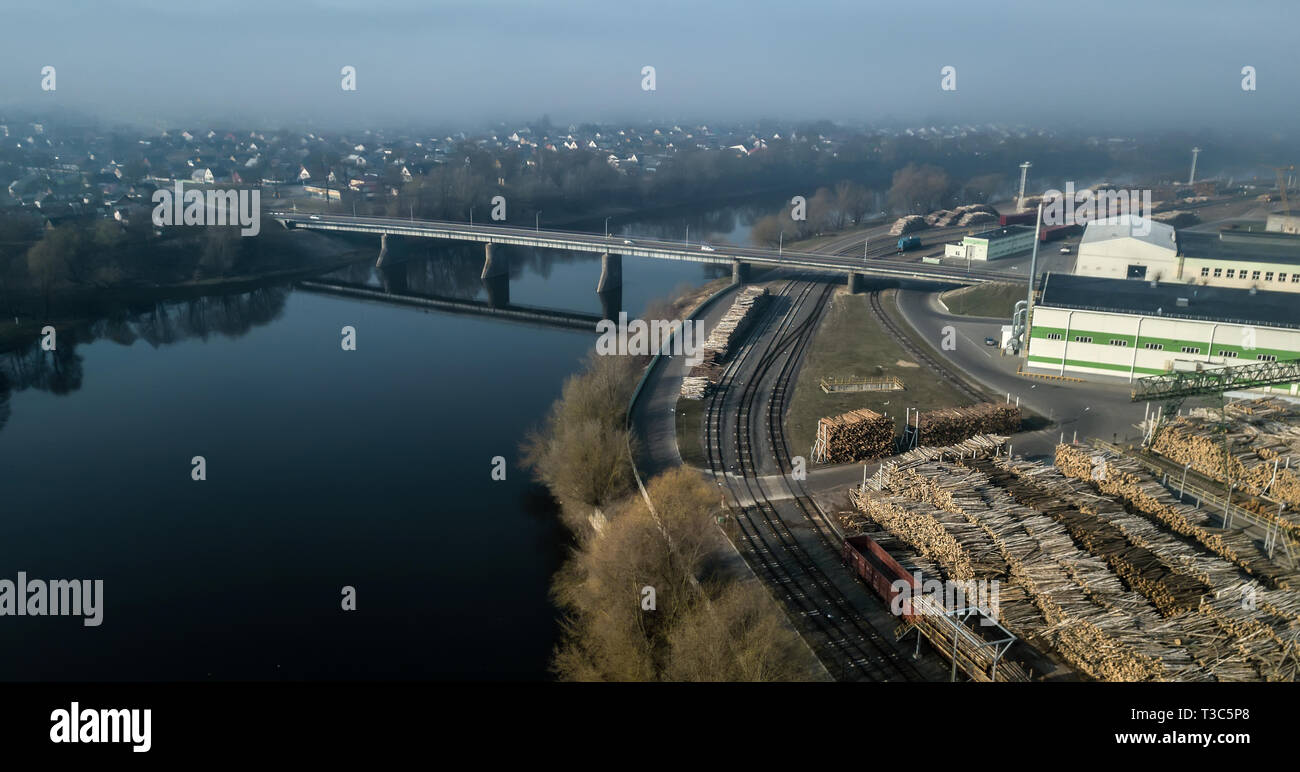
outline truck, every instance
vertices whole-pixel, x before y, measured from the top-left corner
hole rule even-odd
[[[902,253],[914,249],[920,248],[922,245],[920,238],[916,236],[906,236],[899,239],[897,243],[897,252]]]

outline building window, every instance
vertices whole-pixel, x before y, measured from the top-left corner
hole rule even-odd
[[[1235,351],[1225,350],[1220,349],[1217,353],[1220,356],[1228,358],[1237,358],[1239,355],[1239,353]]]
[[[1200,354],[1200,348],[1195,346],[1184,346],[1180,348],[1183,353],[1194,354]]]
[[[1073,339],[1077,342],[1086,343],[1092,343],[1094,339],[1090,336],[1077,336]]]
[[[1272,281],[1274,276],[1274,272],[1269,271],[1265,273],[1265,281]]]
[[[1277,280],[1280,282],[1287,282],[1287,273],[1283,272],[1279,272]]]
[[[1230,279],[1235,278],[1235,269],[1226,269],[1226,278]]]
[[[1213,271],[1213,276],[1216,278],[1220,277],[1222,273],[1222,269],[1216,267]]]
[[[1300,273],[1293,273],[1291,276],[1291,283],[1300,283]]]
[[[1261,271],[1257,270],[1253,270],[1251,276],[1252,280],[1259,280]]]
[[[1277,356],[1273,355],[1261,354],[1257,355],[1256,359],[1260,361],[1273,362],[1277,361]]]
[[[1157,343],[1146,343],[1145,348],[1149,350],[1163,350],[1163,344]]]
[[[1110,339],[1109,344],[1113,346],[1123,347],[1127,347],[1129,345],[1127,340],[1123,339]]]
[[[1203,277],[1208,277],[1209,275],[1209,270],[1211,270],[1207,267],[1203,267],[1202,269],[1201,267],[1201,274],[1199,274]]]
[[[1046,339],[1051,340],[1063,340],[1063,335],[1059,333],[1050,333],[1046,335]]]

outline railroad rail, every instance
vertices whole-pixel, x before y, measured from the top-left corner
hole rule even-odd
[[[947,382],[963,395],[977,403],[987,401],[988,397],[983,390],[971,384],[957,372],[940,361],[912,338],[885,310],[881,298],[881,291],[877,290],[869,293],[869,303],[872,311],[881,325],[899,345],[919,363],[928,368],[935,374]]]
[[[736,523],[753,562],[773,587],[780,589],[785,607],[800,619],[812,645],[832,673],[839,672],[843,677],[876,681],[921,680],[920,672],[866,619],[861,616],[805,550],[760,485],[752,441],[752,416],[765,374],[778,362],[783,362],[768,415],[770,432],[774,402],[784,406],[784,394],[804,347],[813,336],[818,311],[796,324],[800,309],[815,289],[815,283],[791,281],[777,295],[791,299],[791,306],[778,320],[770,309],[763,323],[754,326],[711,395],[706,414],[705,429],[709,465],[722,484],[730,488],[735,478],[728,479],[722,440],[726,405],[740,374],[745,357],[765,334],[772,332],[755,370],[740,385],[734,429],[740,489],[755,503],[745,506],[738,501]],[[798,504],[824,541],[826,537],[804,501]],[[819,298],[822,304],[833,288],[826,287]],[[773,446],[785,447],[782,434]]]

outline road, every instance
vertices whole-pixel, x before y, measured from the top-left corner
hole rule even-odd
[[[1063,431],[1068,440],[1076,431],[1079,437],[1123,438],[1137,432],[1133,425],[1142,421],[1145,405],[1130,401],[1130,387],[1117,379],[1108,382],[1060,383],[1017,375],[1017,369],[1023,362],[1022,358],[1000,354],[999,348],[983,344],[985,337],[1001,340],[1001,327],[1005,320],[953,315],[940,308],[935,293],[905,288],[897,293],[897,307],[903,319],[934,349],[939,349],[946,326],[953,326],[956,337],[956,349],[941,352],[948,362],[995,393],[1004,395],[1053,422],[1054,426],[1037,431],[1018,434],[1012,440],[1014,452],[1033,458],[1051,454]]]
[[[289,227],[325,231],[381,234],[525,246],[729,265],[739,261],[770,267],[782,267],[846,273],[850,272],[899,279],[920,279],[958,285],[1017,280],[1021,276],[1013,271],[978,266],[971,268],[882,260],[869,260],[832,254],[733,246],[717,246],[641,238],[630,239],[619,236],[570,231],[533,229],[491,224],[376,217],[272,211],[266,215]]]

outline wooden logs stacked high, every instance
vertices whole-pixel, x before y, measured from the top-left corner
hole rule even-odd
[[[888,235],[895,236],[899,236],[919,230],[925,229],[927,225],[925,218],[919,215],[909,215],[898,219],[891,228]]]
[[[980,434],[1010,434],[1019,430],[1021,419],[1020,409],[1014,405],[998,403],[981,403],[969,407],[942,409],[924,412],[919,416],[919,445],[947,446]]]
[[[767,287],[751,286],[739,291],[732,305],[715,326],[701,348],[701,361],[682,379],[681,394],[684,398],[696,400],[703,398],[710,388],[718,383],[725,371],[725,362],[734,346],[757,315],[757,310],[768,293]]]
[[[890,454],[895,450],[895,436],[893,420],[874,411],[862,409],[853,411],[837,416],[819,419],[817,433],[817,440],[813,450],[813,461],[820,463],[844,463],[874,458]]]

